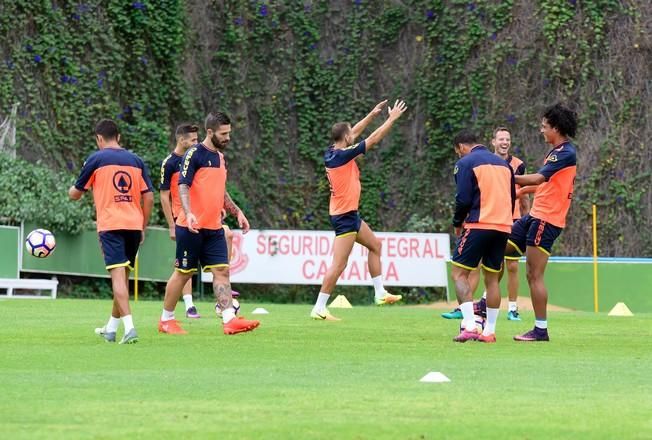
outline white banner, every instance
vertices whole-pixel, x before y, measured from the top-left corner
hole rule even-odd
[[[250,230],[245,236],[238,230],[234,230],[233,247],[231,259],[231,281],[235,283],[306,284],[320,284],[332,260],[334,235],[331,231],[288,230]],[[382,272],[384,284],[390,286],[447,286],[447,270],[446,261],[450,259],[449,234],[403,233],[375,233],[382,243]],[[347,267],[337,283],[343,285],[371,285],[371,279],[367,264],[367,249],[356,243],[349,258]],[[204,273],[201,278],[205,282],[212,282],[212,274]]]

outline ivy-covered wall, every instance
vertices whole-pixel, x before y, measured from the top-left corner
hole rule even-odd
[[[14,102],[20,102],[18,125],[19,156],[57,173],[56,182],[72,182],[85,156],[95,148],[91,129],[100,116],[118,119],[123,130],[123,144],[143,156],[153,171],[169,149],[174,125],[183,121],[201,122],[206,112],[219,109],[230,113],[234,122],[233,141],[228,151],[230,189],[244,206],[255,228],[327,228],[328,189],[321,161],[332,123],[342,120],[356,122],[380,99],[405,98],[410,109],[390,136],[361,162],[363,189],[361,214],[376,230],[449,230],[453,196],[452,167],[455,159],[450,140],[457,129],[472,125],[488,139],[494,126],[507,124],[513,131],[514,150],[535,172],[547,150],[538,131],[542,108],[558,100],[574,104],[582,119],[578,134],[579,172],[568,225],[555,253],[584,256],[591,253],[590,204],[598,203],[601,255],[652,256],[652,201],[650,101],[652,3],[642,0],[476,0],[419,0],[245,1],[170,0],[14,1],[0,3],[0,114],[7,114]],[[19,183],[14,199],[0,194],[0,204],[36,204],[42,195]],[[62,207],[68,213],[60,227],[74,229],[89,212]],[[160,212],[152,221],[162,224]]]

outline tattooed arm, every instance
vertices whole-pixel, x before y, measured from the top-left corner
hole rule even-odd
[[[191,211],[190,205],[189,190],[189,186],[185,184],[179,184],[179,194],[182,207],[186,216],[188,230],[191,232],[196,233],[200,232],[196,228],[197,222],[196,218]]]
[[[238,215],[241,211],[240,209],[235,203],[230,196],[228,192],[225,192],[224,201],[224,207],[227,212],[235,217],[239,216]]]
[[[228,192],[225,192],[224,203],[224,207],[227,212],[236,217],[240,228],[243,230],[243,234],[245,234],[249,231],[250,227],[249,223],[246,217],[242,211],[233,201]]]

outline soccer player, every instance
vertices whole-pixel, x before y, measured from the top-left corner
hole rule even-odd
[[[179,191],[182,209],[176,222],[176,270],[167,283],[162,315],[158,326],[159,332],[173,334],[186,334],[174,317],[174,310],[185,284],[198,269],[200,263],[204,270],[211,270],[213,277],[213,288],[216,299],[222,309],[223,331],[227,335],[250,331],[259,326],[259,321],[235,318],[236,312],[232,304],[232,295],[229,277],[229,265],[227,245],[221,219],[221,213],[223,209],[237,218],[239,225],[245,234],[249,229],[248,220],[226,191],[227,172],[223,152],[230,140],[231,122],[226,113],[209,113],[205,120],[206,137],[202,142],[190,148],[183,156],[179,180]]]
[[[521,319],[518,310],[517,303],[519,283],[518,276],[518,268],[520,256],[517,252],[505,255],[508,278],[507,286],[508,292],[508,309],[507,320],[520,321]],[[508,128],[504,127],[499,127],[494,130],[492,141],[495,154],[505,160],[510,166],[516,176],[525,174],[525,163],[520,159],[508,153],[511,147],[511,134]],[[526,194],[522,194],[515,203],[513,215],[513,223],[529,212],[529,199]],[[475,270],[471,272],[469,279],[472,295],[478,287],[480,277],[479,270]],[[482,298],[478,303],[474,304],[474,308],[484,314],[486,307],[486,290]],[[520,187],[517,183],[516,187],[517,195]]]
[[[508,154],[511,147],[511,133],[509,129],[505,127],[499,127],[494,130],[491,142],[495,153],[509,164],[515,175],[524,175],[526,167],[523,161],[515,156]],[[518,275],[518,263],[520,259],[520,255],[517,253],[510,255],[505,255],[506,265],[508,276],[508,309],[507,320],[520,321],[517,302],[519,284]],[[528,195],[522,195],[517,201],[514,207],[513,218],[514,222],[521,218],[522,215],[528,213],[530,205]],[[469,284],[472,297],[476,290],[480,279],[480,268],[475,268],[469,275]],[[474,304],[475,314],[482,315],[486,315],[486,290],[481,300]],[[443,313],[441,316],[447,319],[462,319],[461,309],[457,308],[451,312]],[[516,184],[517,192],[521,188]]]
[[[512,169],[503,159],[488,151],[486,147],[480,144],[475,134],[467,130],[463,130],[453,140],[455,151],[461,157],[455,166],[456,198],[453,226],[458,237],[452,258],[452,275],[459,304],[463,315],[462,330],[454,339],[455,343],[471,340],[492,343],[496,341],[495,330],[501,300],[499,282],[499,275],[502,268],[506,243],[512,226],[512,215],[515,199],[514,177]],[[481,335],[477,330],[474,315],[472,296],[468,281],[469,273],[481,263],[487,292],[487,316],[486,325]]]
[[[89,156],[86,160],[77,181],[69,190],[70,199],[79,200],[88,189],[92,189],[96,212],[98,234],[106,266],[111,276],[113,295],[113,308],[108,323],[103,327],[96,329],[96,333],[109,342],[115,342],[117,331],[121,320],[124,326],[124,335],[119,344],[130,344],[138,341],[138,336],[134,326],[129,304],[128,272],[133,266],[139,246],[144,240],[146,227],[152,210],[153,202],[152,184],[146,168],[141,158],[120,146],[120,136],[117,124],[113,121],[105,119],[98,122],[95,128],[95,139],[99,150]]]
[[[566,218],[571,202],[576,171],[576,149],[570,139],[575,136],[577,128],[577,113],[559,103],[544,109],[540,130],[546,143],[552,146],[544,161],[543,167],[536,173],[516,176],[516,183],[523,187],[522,193],[536,191],[530,213],[525,215],[514,224],[509,240],[507,252],[516,251],[526,255],[527,278],[535,316],[534,328],[522,335],[514,336],[515,341],[549,341],[547,326],[547,302],[548,294],[544,281],[544,273],[553,244],[565,226]]]
[[[492,145],[496,154],[507,162],[513,170],[515,177],[520,176],[525,174],[526,166],[524,162],[517,157],[510,154],[511,142],[511,133],[509,129],[505,127],[499,127],[494,130],[494,135],[492,141]],[[508,309],[507,320],[520,321],[517,302],[519,285],[518,274],[520,255],[516,254],[505,254],[505,265],[508,277],[507,283],[508,297]],[[512,217],[514,222],[529,212],[530,206],[529,198],[526,194],[522,194],[515,203]],[[521,187],[517,184],[515,188],[517,192]]]
[[[361,154],[365,154],[381,141],[390,130],[394,123],[407,109],[405,102],[397,99],[393,108],[389,107],[387,120],[367,138],[356,144],[355,140],[376,116],[380,114],[388,102],[385,100],[376,105],[368,115],[353,127],[347,122],[336,123],[331,129],[331,139],[333,143],[328,149],[324,156],[326,171],[331,190],[329,213],[331,222],[335,230],[334,253],[332,263],[325,275],[318,297],[310,315],[313,319],[334,321],[338,320],[327,311],[327,302],[338,278],[346,267],[349,256],[356,241],[369,250],[368,265],[375,291],[375,303],[379,305],[395,303],[401,299],[401,295],[392,295],[384,289],[381,271],[381,243],[367,224],[359,216],[358,209],[361,187],[359,177],[359,170],[354,159]]]
[[[172,240],[176,240],[175,223],[181,210],[181,202],[179,197],[178,184],[181,160],[186,151],[192,146],[198,144],[198,126],[186,123],[178,126],[175,131],[176,147],[162,162],[160,169],[160,184],[159,188],[161,205],[169,228],[169,233]],[[189,278],[185,285],[183,286],[182,295],[186,310],[186,316],[189,318],[201,318],[193,302],[192,293],[192,278]]]

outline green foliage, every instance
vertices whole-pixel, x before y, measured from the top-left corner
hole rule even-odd
[[[91,130],[101,116],[120,120],[124,145],[144,157],[153,176],[169,148],[170,129],[185,119],[199,123],[207,111],[224,110],[233,117],[233,141],[228,150],[229,186],[245,209],[253,227],[328,229],[328,186],[321,161],[331,125],[338,121],[357,122],[381,99],[406,98],[410,109],[384,142],[360,161],[363,190],[359,210],[375,230],[449,230],[453,193],[451,136],[466,125],[487,136],[497,124],[512,127],[516,154],[525,159],[531,171],[536,170],[547,148],[536,131],[542,107],[559,100],[574,104],[582,118],[578,139],[580,162],[574,204],[557,252],[577,255],[591,252],[584,230],[592,203],[600,203],[603,255],[651,255],[652,237],[626,244],[628,228],[649,230],[652,214],[649,198],[649,158],[644,147],[651,133],[649,119],[649,63],[645,63],[645,17],[652,13],[650,2],[609,0],[541,0],[535,3],[494,0],[403,1],[375,0],[250,1],[190,2],[179,0],[128,2],[90,0],[86,2],[18,0],[0,3],[0,35],[3,39],[0,68],[0,114],[7,114],[14,102],[21,102],[18,123],[19,154],[26,159],[40,158],[54,169],[78,170],[85,156],[94,149]],[[158,209],[151,223],[163,223]]]
[[[64,172],[55,172],[41,163],[32,164],[22,159],[12,159],[4,155],[0,163],[0,206],[2,206],[2,217],[5,222],[16,223],[23,221],[28,221],[55,232],[62,230],[76,233],[92,226],[93,212],[90,197],[80,203],[68,200],[67,190],[71,184],[71,176]]]
[[[50,167],[78,171],[85,157],[95,149],[92,133],[94,124],[101,118],[112,118],[121,122],[122,144],[140,154],[156,177],[160,162],[167,152],[171,129],[175,121],[187,118],[191,106],[188,91],[182,76],[183,50],[186,42],[183,2],[179,0],[130,2],[115,0],[107,2],[92,0],[82,3],[70,0],[52,1],[17,0],[0,5],[0,34],[3,39],[2,51],[3,61],[0,67],[0,114],[7,114],[14,102],[21,102],[17,126],[19,153],[25,158],[44,157]],[[158,223],[162,217],[156,214],[153,220]]]

